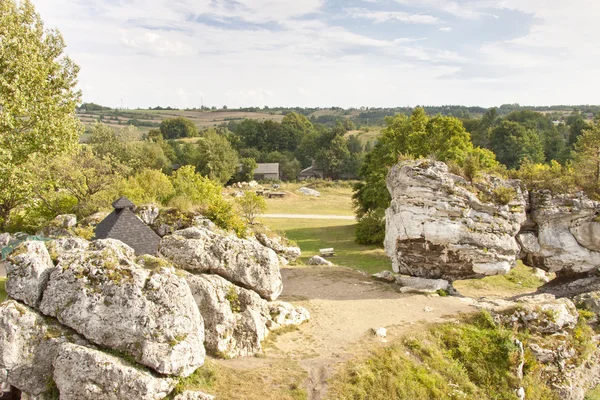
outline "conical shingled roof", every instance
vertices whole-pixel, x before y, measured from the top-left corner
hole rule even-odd
[[[112,203],[112,207],[116,209],[134,208],[135,204],[131,202],[128,198],[124,197],[121,197],[114,202]]]
[[[134,214],[132,210],[135,206],[131,201],[124,197],[122,197],[113,203],[115,210],[96,226],[95,233],[96,239],[107,239],[107,238],[119,240],[133,248],[138,255],[147,254],[153,255],[157,253],[160,241],[160,237],[140,219]]]

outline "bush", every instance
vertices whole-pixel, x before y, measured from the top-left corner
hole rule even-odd
[[[371,245],[382,245],[385,238],[385,223],[384,212],[382,209],[378,209],[363,216],[359,221],[356,227],[356,242],[360,244]]]
[[[516,196],[516,192],[514,188],[510,187],[499,186],[493,190],[493,197],[494,201],[498,204],[505,205],[509,204]]]

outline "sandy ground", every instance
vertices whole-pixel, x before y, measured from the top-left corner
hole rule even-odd
[[[326,392],[328,380],[342,363],[400,335],[413,332],[417,333],[424,323],[441,322],[462,312],[476,311],[462,298],[403,294],[399,293],[394,285],[377,281],[364,273],[343,267],[302,267],[283,268],[284,291],[280,299],[306,307],[311,312],[311,320],[297,331],[286,333],[276,338],[273,349],[267,350],[265,358],[245,358],[223,361],[229,367],[243,369],[269,364],[269,359],[285,356],[297,360],[310,376],[305,384],[309,399],[322,399]],[[375,338],[370,329],[384,327],[388,329],[387,339]]]

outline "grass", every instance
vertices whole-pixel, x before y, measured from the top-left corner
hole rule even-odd
[[[355,221],[316,219],[275,219],[261,218],[260,221],[270,229],[278,232],[297,243],[302,251],[301,259],[305,264],[311,256],[319,255],[319,249],[333,247],[336,255],[328,259],[336,264],[364,271],[370,274],[391,269],[391,263],[382,248],[375,246],[358,245],[354,240],[354,233],[356,225]]]
[[[303,400],[308,398],[306,391],[300,387],[308,375],[296,362],[288,359],[280,359],[274,360],[267,365],[247,370],[242,370],[226,367],[207,357],[204,366],[188,377],[181,380],[171,397],[186,390],[198,390],[215,395],[217,399],[246,400]]]
[[[479,399],[516,400],[515,390],[520,386],[524,387],[527,399],[551,400],[557,397],[544,382],[537,364],[532,358],[526,356],[525,379],[520,383],[515,375],[519,360],[517,347],[513,340],[515,333],[511,330],[495,325],[489,313],[484,312],[466,318],[460,323],[450,323],[435,325],[412,337],[405,337],[394,342],[391,346],[374,351],[369,357],[348,363],[330,382],[329,399],[383,399],[408,399],[412,400],[427,399]]]
[[[600,385],[598,385],[587,393],[586,392],[585,399],[586,400],[600,400]]]
[[[296,191],[306,184],[296,183],[283,183],[278,191],[285,191],[289,192],[285,198],[281,199],[266,199],[267,205],[267,213],[274,214],[306,214],[329,215],[354,216],[351,200],[352,189],[348,187],[340,188],[316,188],[321,193],[321,197],[315,197],[303,195]]]
[[[493,294],[499,295],[504,294],[515,294],[535,290],[545,283],[534,275],[532,269],[522,264],[519,260],[517,266],[511,270],[508,274],[492,276],[481,279],[464,280],[454,282],[454,287],[464,295],[477,297],[478,296]]]
[[[7,294],[5,289],[6,279],[7,278],[0,278],[0,302],[2,302],[7,298]]]

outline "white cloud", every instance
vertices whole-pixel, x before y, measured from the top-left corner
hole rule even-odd
[[[430,15],[418,14],[410,14],[405,12],[389,11],[371,11],[359,8],[352,8],[347,10],[350,16],[354,18],[362,18],[371,20],[375,23],[381,23],[391,21],[397,21],[416,24],[436,24],[440,21],[438,18]]]

